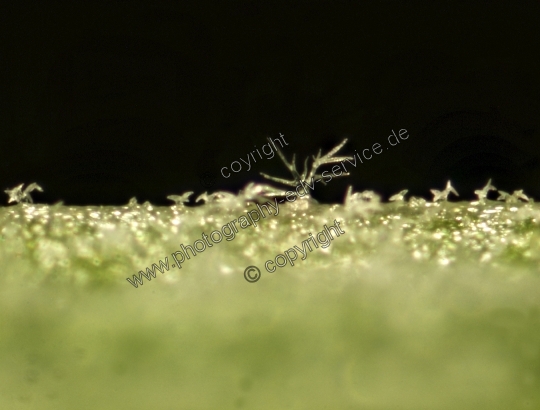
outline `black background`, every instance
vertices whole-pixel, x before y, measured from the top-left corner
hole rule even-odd
[[[284,134],[288,158],[295,152],[300,160],[322,148],[327,151],[347,136],[350,140],[341,152],[351,154],[379,142],[386,148],[391,130],[408,129],[409,138],[352,170],[351,177],[333,180],[327,187],[318,186],[314,196],[323,201],[341,201],[349,183],[358,191],[371,189],[387,196],[404,188],[430,199],[429,188],[442,189],[449,177],[463,198],[472,198],[474,189],[482,187],[490,176],[497,187],[510,192],[519,188],[540,199],[540,35],[538,2],[461,2],[453,0],[432,2],[392,1],[308,1],[270,2],[254,1],[206,2],[162,1],[14,2],[1,5],[0,78],[0,187],[7,189],[21,183],[38,182],[46,191],[32,195],[37,202],[52,203],[62,200],[67,204],[125,204],[132,196],[158,204],[171,204],[165,196],[189,191],[204,192],[200,177],[207,172],[216,176],[212,190],[238,190],[250,181],[263,181],[258,172],[290,177],[278,158],[258,161],[250,171],[243,170],[225,180],[219,170],[266,143],[265,137]]]

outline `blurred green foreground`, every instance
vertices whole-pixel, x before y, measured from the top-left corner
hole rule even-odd
[[[233,241],[217,244],[185,262],[181,269],[171,268],[135,288],[126,279],[167,257],[172,265],[171,253],[244,214],[255,206],[210,204],[200,207],[153,207],[149,204],[120,207],[80,207],[20,205],[0,209],[0,409],[100,409],[313,409],[430,409],[539,409],[540,401],[540,205],[486,201],[487,203],[396,204],[359,203],[346,206],[311,205],[306,209],[290,204],[280,206],[279,215],[263,219],[257,227],[242,228]],[[315,249],[306,258],[268,274],[263,264],[331,224],[337,219],[346,233],[331,242],[331,247]],[[244,279],[244,269],[251,264],[261,268],[262,278],[251,284]]]

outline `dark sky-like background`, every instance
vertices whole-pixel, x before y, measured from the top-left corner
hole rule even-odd
[[[323,201],[341,201],[349,183],[358,191],[372,189],[386,197],[406,187],[413,194],[431,198],[429,188],[442,189],[449,178],[464,199],[473,199],[473,190],[482,187],[491,176],[496,187],[510,192],[519,188],[540,199],[540,6],[539,2],[385,1],[235,1],[223,2],[145,1],[88,1],[4,2],[0,8],[0,188],[6,189],[22,183],[38,182],[46,192],[33,194],[35,202],[77,204],[126,204],[132,196],[158,204],[171,204],[165,196],[189,191],[206,192],[200,177],[207,173],[216,179],[211,190],[238,190],[250,181],[263,181],[258,172],[290,177],[278,157],[262,160],[225,180],[219,170],[266,143],[266,136],[277,138],[281,131],[289,145],[283,150],[290,159],[295,152],[301,165],[305,156],[334,147],[346,136],[350,140],[341,152],[349,155],[380,142],[385,151],[353,169],[351,177],[332,180],[326,187],[318,186],[314,196]],[[388,135],[406,128],[410,137],[393,148],[387,145]]]

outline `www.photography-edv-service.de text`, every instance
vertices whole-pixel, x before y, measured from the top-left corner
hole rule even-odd
[[[209,235],[202,233],[202,238],[195,241],[192,246],[181,244],[181,250],[172,253],[171,255],[176,263],[172,266],[181,269],[181,265],[190,257],[188,249],[194,257],[199,253],[201,253],[208,247],[214,246],[208,241],[209,237],[214,244],[220,243],[224,236],[228,242],[233,240],[239,231],[235,224],[238,223],[241,229],[245,229],[250,226],[257,227],[257,222],[261,220],[260,215],[264,218],[266,217],[261,206],[265,208],[269,216],[277,216],[279,213],[279,203],[283,203],[284,200],[278,201],[276,196],[274,207],[269,201],[261,205],[257,204],[257,209],[252,209],[247,212],[247,216],[243,215],[224,225],[221,230],[215,230]],[[297,198],[301,198],[309,194],[307,188],[314,190],[316,182],[323,181],[323,183],[327,183],[331,181],[332,177],[327,170],[321,173],[321,179],[315,180],[312,176],[311,181],[300,181],[296,187],[295,191],[286,191],[284,195],[287,202],[294,202]],[[133,275],[133,279],[127,278],[126,280],[136,288],[143,283],[143,277],[150,281],[152,277],[156,278],[155,270],[159,270],[162,274],[170,268],[168,257],[165,257],[165,262],[159,260],[159,266],[154,263],[150,268],[146,268],[146,273],[143,271],[139,271],[139,276]],[[395,146],[400,142],[398,136],[403,140],[408,139],[407,130],[401,129],[398,135],[392,130],[392,134],[387,138],[390,145]],[[359,153],[355,150],[356,155],[351,158],[355,161],[345,160],[355,167],[357,166],[357,157],[362,164],[363,161]],[[342,175],[339,165],[334,165],[331,170],[334,177],[338,177]],[[372,147],[373,152],[377,154],[383,153],[381,143],[375,143]],[[366,160],[372,159],[372,154],[368,157],[365,153],[370,149],[367,148],[361,151]],[[340,163],[344,170],[348,172],[343,160]],[[299,188],[304,188],[303,194],[299,192]],[[274,210],[274,214],[270,213],[270,208]],[[247,279],[250,283],[255,281]],[[390,140],[394,137],[394,143]]]

